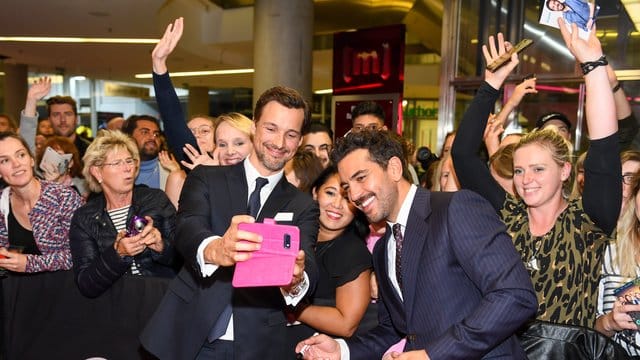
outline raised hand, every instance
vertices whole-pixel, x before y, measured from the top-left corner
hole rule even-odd
[[[516,102],[516,106],[520,103],[526,94],[537,93],[536,84],[537,78],[533,77],[533,78],[526,79],[521,83],[516,86],[510,100],[513,99],[514,102]]]
[[[181,161],[181,164],[191,170],[199,165],[216,166],[220,164],[216,155],[218,149],[214,150],[214,158],[210,157],[206,152],[201,154],[200,151],[190,144],[186,144],[183,148],[184,153],[190,159],[191,163],[184,160]]]
[[[157,74],[161,75],[167,72],[166,60],[175,48],[181,37],[183,32],[183,18],[181,17],[176,19],[174,23],[168,25],[162,37],[153,49],[152,54],[153,71]]]
[[[51,88],[51,79],[48,77],[42,77],[34,81],[33,85],[28,90],[24,113],[27,116],[32,117],[36,116],[36,109],[37,101],[42,98],[46,96],[50,92]]]
[[[173,155],[166,151],[162,151],[158,153],[158,158],[161,165],[164,168],[169,172],[180,171],[181,169],[178,163],[175,159]]]
[[[583,63],[598,60],[603,54],[600,42],[596,36],[596,30],[595,26],[591,29],[588,40],[580,38],[577,27],[575,23],[571,23],[571,30],[568,29],[566,23],[561,16],[558,20],[559,25],[562,36],[568,49],[579,62]]]
[[[38,100],[42,98],[47,95],[50,91],[51,87],[51,78],[47,77],[42,77],[34,81],[33,85],[29,88],[28,93],[28,98],[30,98]]]
[[[488,45],[483,45],[482,50],[487,64],[491,63],[510,50],[512,47],[511,43],[505,41],[502,33],[497,33],[497,42],[493,35],[489,37]],[[518,55],[515,52],[511,57],[511,61],[494,72],[485,71],[485,81],[495,89],[499,89],[502,85],[510,73],[516,68],[519,63]]]
[[[485,128],[483,139],[488,151],[489,156],[493,155],[500,147],[500,136],[504,131],[502,123],[498,121],[496,115],[490,113],[489,119]]]

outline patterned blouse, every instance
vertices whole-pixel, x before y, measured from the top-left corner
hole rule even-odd
[[[500,212],[500,216],[507,227],[507,231],[512,237],[514,244],[530,274],[538,298],[539,308],[536,318],[550,322],[591,327],[595,325],[598,286],[603,252],[610,240],[609,236],[596,227],[585,212],[581,200],[571,200],[567,207],[558,217],[552,229],[544,236],[533,236],[529,233],[527,207],[523,201],[508,195]]]
[[[71,219],[75,210],[83,204],[83,200],[74,189],[63,185],[41,180],[41,194],[28,216],[32,226],[33,237],[41,255],[27,255],[26,273],[72,269],[72,264],[69,241],[69,231]],[[2,192],[0,200],[0,246],[6,248],[9,244],[7,222],[9,207],[10,188],[6,187]]]

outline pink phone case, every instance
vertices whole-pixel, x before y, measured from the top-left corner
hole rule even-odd
[[[299,230],[297,226],[276,224],[273,219],[264,219],[264,223],[240,223],[238,229],[260,234],[264,237],[260,250],[254,252],[249,260],[236,263],[232,284],[235,287],[282,286],[288,285],[292,279],[296,256],[299,250]]]

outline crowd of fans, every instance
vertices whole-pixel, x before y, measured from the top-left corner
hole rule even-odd
[[[199,167],[232,166],[243,162],[254,151],[256,123],[240,113],[228,113],[215,118],[203,115],[186,120],[165,64],[180,38],[167,32],[152,52],[153,78],[161,119],[145,114],[113,119],[91,140],[75,134],[79,119],[75,99],[57,94],[48,98],[46,118],[36,112],[36,103],[50,94],[50,78],[40,78],[30,87],[18,127],[9,116],[0,115],[0,177],[3,188],[0,198],[0,266],[11,274],[73,270],[78,288],[85,297],[100,297],[116,282],[127,276],[175,277],[185,260],[177,248],[176,221],[181,217],[180,197],[192,190],[187,185],[190,172]],[[564,113],[552,112],[540,117],[531,132],[503,135],[507,118],[526,97],[536,94],[536,77],[523,80],[497,115],[492,114],[502,86],[518,61],[513,58],[512,65],[486,74],[483,82],[455,132],[449,133],[438,156],[430,148],[414,146],[406,139],[400,139],[406,164],[402,174],[410,183],[436,191],[472,190],[487,199],[506,227],[537,294],[538,308],[535,320],[593,328],[621,344],[630,355],[640,356],[640,340],[633,312],[640,311],[640,298],[630,302],[613,295],[617,288],[640,275],[640,151],[628,148],[639,127],[610,64],[595,64],[608,70],[584,77],[587,93],[585,109],[590,145],[584,154],[573,153],[572,123]],[[375,327],[378,293],[371,255],[377,241],[385,232],[385,222],[370,223],[344,189],[337,165],[331,162],[334,134],[324,123],[312,123],[300,138],[300,146],[281,169],[288,182],[313,198],[319,209],[316,257],[319,273],[317,285],[304,304],[287,309],[287,335],[292,357],[297,343],[318,332],[345,339]],[[384,112],[376,102],[360,102],[352,111],[352,134],[387,131]],[[572,41],[563,33],[572,52],[582,64],[603,54],[598,40]],[[60,165],[43,161],[46,150],[72,159]],[[401,352],[403,340],[391,349]],[[489,157],[480,156],[484,148]]]

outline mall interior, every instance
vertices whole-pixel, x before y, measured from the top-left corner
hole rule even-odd
[[[276,83],[294,87],[312,101],[314,118],[338,129],[345,120],[339,116],[340,104],[359,99],[390,99],[391,125],[418,146],[440,147],[446,133],[454,129],[481,80],[484,69],[481,48],[489,36],[499,31],[512,43],[528,37],[534,43],[521,55],[521,63],[506,88],[505,94],[526,75],[536,74],[539,94],[527,98],[511,117],[510,127],[530,130],[539,114],[551,111],[565,111],[576,126],[576,151],[583,147],[587,136],[583,116],[584,86],[579,68],[565,47],[558,29],[540,24],[541,1],[507,0],[255,0],[77,0],[63,1],[5,0],[0,23],[0,113],[7,113],[17,119],[24,102],[29,83],[42,75],[53,78],[52,94],[70,95],[79,101],[82,124],[96,132],[107,119],[115,115],[158,114],[151,82],[151,50],[167,25],[180,16],[185,17],[185,35],[169,61],[169,69],[186,113],[216,115],[232,111],[250,114],[257,94]],[[640,1],[635,0],[599,1],[596,33],[637,115],[640,110]],[[382,92],[368,90],[361,82],[349,92],[339,91],[336,81],[341,60],[336,42],[341,35],[375,31],[370,51],[388,35],[385,29],[400,30],[393,41],[402,43],[392,52],[399,57],[389,65],[399,74],[400,87]]]

